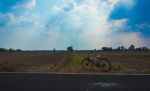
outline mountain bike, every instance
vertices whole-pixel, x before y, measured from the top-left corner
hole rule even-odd
[[[109,60],[108,59],[101,56],[97,57],[96,56],[96,60],[94,60],[89,57],[84,58],[81,63],[82,68],[86,70],[93,70],[94,68],[95,67],[99,69],[101,69],[102,72],[109,72],[111,69],[111,64]]]

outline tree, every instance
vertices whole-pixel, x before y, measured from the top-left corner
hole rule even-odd
[[[102,47],[101,49],[104,51],[112,51],[112,47]]]
[[[54,47],[53,52],[56,52],[56,49]]]
[[[131,46],[130,45],[129,50],[135,50],[135,47],[132,43]]]
[[[124,46],[119,47],[122,49],[120,50],[125,50]]]
[[[148,50],[150,49],[146,47],[142,47],[143,50]]]
[[[11,48],[9,48],[9,52],[15,52],[15,50]]]
[[[95,52],[98,50],[94,49],[94,53]]]
[[[68,52],[69,51],[73,51],[73,47],[72,46],[68,46],[70,47],[67,47]]]
[[[116,48],[117,51],[120,51],[121,49],[120,45],[119,47]]]
[[[21,49],[17,49],[16,52],[21,52],[22,50]]]
[[[8,50],[5,49],[3,48],[0,48],[0,52],[4,52]]]
[[[102,47],[101,49],[104,51],[108,50],[107,49],[107,47]]]

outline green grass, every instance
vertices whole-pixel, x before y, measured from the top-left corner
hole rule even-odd
[[[70,54],[69,52],[68,58],[68,62],[65,67],[69,69],[77,70],[81,70],[82,69],[81,64],[81,62],[84,57],[84,56],[79,53],[71,52]],[[112,64],[111,72],[112,71],[120,71],[121,69],[121,68],[120,64]],[[93,68],[98,70],[96,66],[96,69],[95,67]]]
[[[112,64],[111,67],[111,71],[120,71],[121,69],[121,65],[117,64]]]
[[[81,62],[83,58],[83,56],[81,54],[73,52],[69,53],[69,54],[68,58],[69,56],[68,64],[67,62],[66,67],[71,68],[75,68],[73,69],[80,68],[81,68]]]

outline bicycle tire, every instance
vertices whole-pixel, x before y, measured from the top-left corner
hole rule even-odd
[[[92,60],[85,58],[87,59],[83,59],[81,63],[82,68],[86,70],[92,70],[93,68],[93,64]]]
[[[100,66],[102,72],[109,72],[111,69],[111,65],[110,61],[106,58],[101,58],[100,61],[101,68]]]

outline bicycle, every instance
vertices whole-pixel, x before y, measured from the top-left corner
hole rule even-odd
[[[90,55],[89,57],[84,58],[81,63],[82,68],[86,70],[93,70],[94,66],[98,68],[99,70],[100,68],[102,72],[109,72],[111,69],[111,65],[110,61],[106,58],[101,56],[97,56],[96,61],[95,61],[92,59],[91,59]]]

